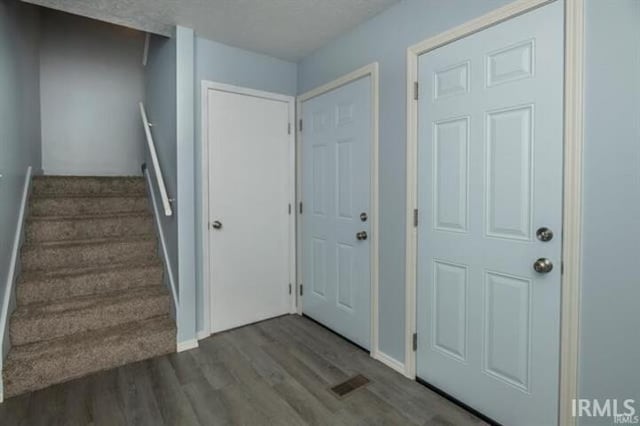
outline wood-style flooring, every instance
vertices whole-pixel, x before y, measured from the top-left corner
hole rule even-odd
[[[421,385],[408,379],[369,357],[367,353],[310,320],[299,316],[285,316],[212,336],[199,342],[199,348],[186,352],[164,356],[106,371],[39,391],[11,398],[0,404],[0,425],[332,425],[478,425],[485,424],[467,412]],[[364,374],[371,382],[341,399],[330,392],[329,388],[357,374]]]

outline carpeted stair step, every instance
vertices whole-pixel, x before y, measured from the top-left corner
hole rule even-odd
[[[174,322],[168,315],[145,320],[78,334],[72,336],[25,345],[12,347],[4,366],[4,396],[9,397],[44,388],[53,384],[64,382],[103,370],[174,352],[176,347]]]
[[[108,216],[89,216],[65,217],[56,216],[36,217],[29,218],[26,230],[26,243],[38,242],[80,240],[98,238],[105,238],[148,235],[153,237],[154,231],[154,225],[152,217],[149,213],[115,214]]]
[[[68,298],[119,292],[124,292],[132,289],[154,285],[162,285],[163,275],[163,264],[157,261],[146,263],[127,263],[110,265],[98,268],[93,267],[58,269],[54,270],[26,272],[20,276],[17,287],[17,306],[35,303],[49,302]]]
[[[23,271],[46,270],[73,267],[110,265],[114,263],[133,262],[148,262],[157,259],[157,251],[155,238],[145,236],[143,237],[129,237],[125,239],[107,239],[101,240],[97,239],[62,242],[52,242],[29,244],[23,246],[21,257]]]
[[[98,177],[40,176],[33,179],[29,215],[26,223],[25,242],[21,249],[21,267],[16,290],[17,305],[9,320],[10,349],[4,364],[4,395],[8,397],[43,388],[102,370],[176,351],[176,327],[172,316],[173,300],[169,291],[163,284],[164,269],[158,253],[154,221],[149,208],[145,180],[140,177]]]
[[[90,177],[68,176],[37,176],[33,178],[33,192],[34,196],[47,195],[102,195],[114,195],[123,194],[132,195],[136,194],[141,195],[146,195],[145,181],[143,177]]]
[[[142,288],[120,293],[73,298],[56,302],[21,306],[16,309],[11,317],[10,328],[11,345],[18,346],[43,340],[53,339],[102,328],[115,326],[130,322],[144,320],[153,317],[170,314],[172,301],[169,293],[165,287],[158,285]]]
[[[130,195],[121,194],[108,196],[97,195],[91,196],[41,195],[32,197],[30,208],[30,214],[33,217],[46,216],[71,216],[104,215],[124,213],[144,213],[149,211],[148,199],[144,196],[138,194]]]

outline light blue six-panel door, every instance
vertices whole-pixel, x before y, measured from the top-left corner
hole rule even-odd
[[[370,259],[371,243],[371,156],[372,134],[371,77],[367,76],[302,102],[303,128],[301,146],[302,153],[301,174],[303,212],[301,216],[303,305],[303,313],[368,350],[370,343],[371,264]]]
[[[563,120],[563,3],[558,1],[424,54],[419,57],[418,200],[420,219],[418,231],[417,329],[418,333],[417,376],[504,425],[552,425],[557,423],[558,405],[561,273]]]

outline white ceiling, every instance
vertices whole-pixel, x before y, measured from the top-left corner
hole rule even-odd
[[[193,28],[199,36],[234,46],[295,62],[335,38],[394,4],[400,0],[22,0],[35,4],[151,32],[169,35],[174,24]]]

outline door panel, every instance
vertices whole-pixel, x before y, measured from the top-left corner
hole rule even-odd
[[[511,108],[495,112],[488,113],[487,124],[487,154],[486,158],[487,182],[487,235],[501,238],[530,240],[531,234],[531,208],[532,184],[531,179],[532,171],[532,104],[524,107]]]
[[[433,282],[434,287],[432,332],[434,341],[434,349],[438,350],[444,354],[465,362],[467,349],[467,306],[468,268],[463,265],[434,260],[433,269],[434,273]]]
[[[303,295],[303,313],[309,316],[367,349],[370,343],[370,289],[371,285],[370,262],[370,240],[357,240],[356,233],[364,231],[370,234],[371,154],[371,81],[369,76],[303,102],[302,107],[303,120],[302,157],[302,206],[310,206],[302,214],[302,283],[306,290]],[[365,222],[360,219],[361,212],[369,216]]]
[[[467,173],[468,165],[469,117],[435,123],[434,138],[434,203],[435,221],[434,225],[436,229],[461,232],[465,232],[467,228],[467,218],[468,186]]]
[[[498,422],[511,425],[549,425],[557,423],[558,405],[562,187],[563,2],[556,2],[419,56],[418,203],[420,218],[418,232],[417,311],[418,338],[417,375]],[[535,272],[532,265],[539,258],[548,258],[556,266],[548,274]],[[536,239],[536,228],[551,227],[556,237],[546,243]]]
[[[209,222],[221,221],[221,229],[210,229],[211,332],[217,332],[288,313],[290,304],[289,287],[290,250],[289,219],[290,169],[288,124],[289,120],[289,102],[215,90],[208,90],[208,128],[210,168]]]
[[[484,357],[485,361],[484,370],[495,377],[526,391],[529,389],[529,379],[530,359],[529,352],[531,333],[530,324],[531,280],[494,272],[485,272],[485,292],[486,296],[484,321],[485,325],[484,335],[485,349]]]

